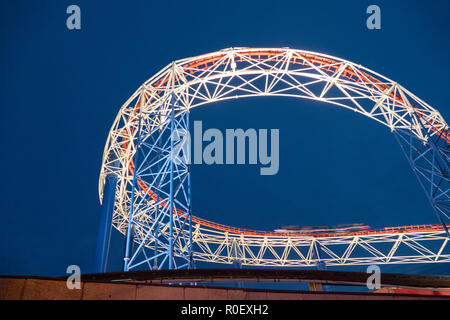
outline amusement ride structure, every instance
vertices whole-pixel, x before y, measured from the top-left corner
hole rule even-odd
[[[362,66],[342,59],[322,54],[287,48],[232,48],[173,62],[145,82],[122,106],[111,128],[104,151],[99,184],[99,193],[102,204],[102,224],[100,229],[96,268],[98,272],[104,272],[108,238],[111,225],[125,235],[124,271],[142,269],[166,269],[193,268],[195,261],[254,266],[295,267],[326,265],[348,265],[450,262],[449,237],[446,222],[450,217],[449,173],[450,139],[449,127],[440,113],[397,83]],[[189,113],[192,108],[223,100],[255,96],[274,96],[295,97],[326,102],[360,113],[388,127],[398,142],[427,197],[440,224],[322,233],[290,233],[250,230],[220,224],[192,215],[190,168],[189,161],[175,161],[175,156],[185,160],[188,156],[180,144],[184,143],[179,133],[189,131]]]

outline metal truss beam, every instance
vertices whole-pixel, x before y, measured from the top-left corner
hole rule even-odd
[[[245,266],[274,267],[317,267],[349,265],[394,264],[450,262],[450,248],[448,244],[449,239],[444,231],[432,232],[418,232],[391,234],[383,234],[352,236],[343,236],[316,238],[312,237],[278,237],[270,236],[264,237],[214,233],[197,228],[194,232],[194,259],[201,261],[225,264],[233,264],[236,258],[228,253],[233,250],[241,252],[239,259],[240,263]],[[320,254],[317,252],[320,247]]]

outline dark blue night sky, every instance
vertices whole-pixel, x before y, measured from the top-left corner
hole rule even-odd
[[[2,1],[0,5],[1,41],[0,119],[2,153],[0,259],[0,274],[62,275],[69,264],[78,264],[85,273],[92,272],[100,207],[98,196],[98,178],[104,145],[111,125],[120,107],[143,82],[171,61],[231,47],[288,47],[325,53],[358,63],[394,80],[437,109],[449,121],[450,27],[450,1],[364,1],[180,1]],[[256,98],[223,102],[195,109],[191,115],[192,120],[202,120],[204,128],[280,128],[280,170],[277,176],[260,176],[258,166],[193,166],[193,214],[215,221],[246,228],[272,230],[284,225],[332,225],[342,223],[363,223],[376,227],[431,223],[438,223],[428,202],[393,136],[386,127],[353,112],[325,104],[285,98]],[[381,266],[387,272],[405,272],[450,274],[450,265]],[[123,238],[114,229],[108,270],[120,270],[123,251]],[[82,30],[71,31],[66,28],[66,8],[72,4],[80,5]],[[367,30],[366,25],[366,7],[376,3],[381,9],[381,30]]]

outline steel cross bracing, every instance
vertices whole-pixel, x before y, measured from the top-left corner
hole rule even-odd
[[[113,219],[113,226],[128,237],[128,254],[124,255],[127,269],[142,267],[151,268],[165,268],[164,264],[174,268],[192,265],[191,255],[196,260],[212,261],[212,255],[205,245],[219,243],[228,248],[219,236],[235,241],[239,238],[271,251],[265,244],[275,242],[285,249],[292,241],[305,243],[311,240],[241,229],[218,224],[190,215],[189,168],[172,162],[170,154],[175,147],[168,136],[175,131],[188,129],[187,117],[191,108],[221,100],[257,96],[281,96],[302,98],[326,102],[358,112],[390,128],[401,145],[433,208],[442,223],[449,219],[449,182],[448,171],[450,134],[448,126],[439,112],[393,81],[357,64],[327,55],[286,48],[232,48],[200,56],[175,61],[145,82],[121,108],[110,131],[104,152],[98,192],[102,200],[105,177],[114,173],[118,178]],[[304,260],[288,256],[271,259],[243,260],[242,264],[263,265],[298,265],[302,261],[313,261],[306,256]],[[342,261],[346,264],[364,264],[373,261],[368,258],[339,260],[337,254],[331,261]],[[399,259],[403,262],[424,262],[417,250],[417,258]],[[388,243],[389,234],[371,236]],[[397,262],[395,249],[387,263]],[[436,258],[426,261],[441,261],[444,255],[436,253]],[[229,258],[240,250],[227,251]],[[432,231],[427,237],[438,237]],[[320,250],[322,257],[326,251],[325,247]],[[229,261],[224,258],[217,258],[219,262]]]
[[[144,265],[151,269],[159,269],[167,267],[171,269],[190,267],[192,263],[192,240],[190,206],[190,177],[188,161],[174,161],[172,156],[177,147],[182,151],[180,132],[189,130],[189,113],[180,110],[179,105],[172,94],[156,109],[146,110],[140,107],[134,119],[136,131],[136,152],[130,169],[133,173],[133,180],[131,188],[130,203],[127,227],[126,242],[126,251],[124,259],[124,267],[125,271]],[[189,154],[183,154],[179,151],[178,156],[186,158]],[[145,98],[141,95],[140,100],[143,106]]]

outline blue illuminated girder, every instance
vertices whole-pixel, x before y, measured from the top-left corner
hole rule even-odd
[[[419,123],[423,134],[428,140],[425,142],[412,133],[412,128],[409,130],[398,129],[394,131],[395,136],[411,166],[433,209],[438,219],[443,226],[448,236],[449,234],[446,224],[450,217],[450,197],[449,190],[450,184],[449,175],[450,145],[446,139],[425,129],[423,125],[423,121],[415,112],[409,115],[412,123]],[[434,133],[439,132],[436,128]]]
[[[136,167],[134,174],[131,195],[131,203],[126,242],[127,240],[124,262],[124,271],[141,267],[148,269],[169,269],[192,268],[192,235],[190,178],[188,154],[183,154],[179,144],[184,142],[179,132],[189,132],[189,112],[181,108],[172,94],[168,99],[157,108],[148,112],[142,112],[139,116],[139,131],[135,138],[137,151],[134,156]],[[181,158],[185,161],[175,161],[174,156]]]

